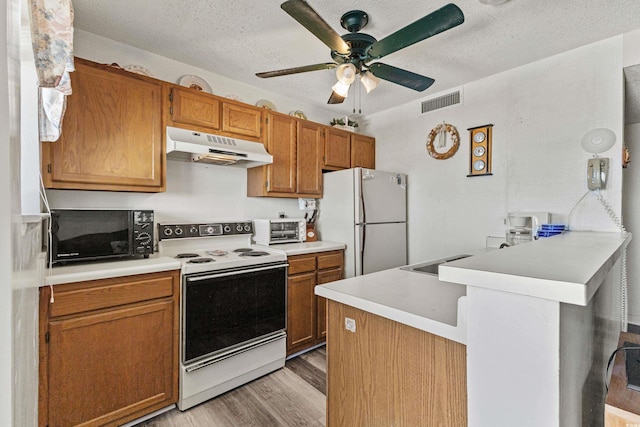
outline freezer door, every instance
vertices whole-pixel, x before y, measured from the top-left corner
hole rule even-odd
[[[366,223],[402,222],[406,221],[406,188],[407,176],[404,174],[385,172],[375,170],[358,168],[356,171],[356,215],[355,224]]]
[[[355,226],[356,241],[355,256],[355,276],[406,265],[407,261],[406,223],[383,223],[381,224],[363,224]]]

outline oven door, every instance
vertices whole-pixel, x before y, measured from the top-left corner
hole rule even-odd
[[[283,331],[286,327],[286,303],[287,263],[279,263],[263,266],[254,266],[244,269],[185,276],[183,284],[182,331],[182,363],[187,364],[244,345],[252,341]]]

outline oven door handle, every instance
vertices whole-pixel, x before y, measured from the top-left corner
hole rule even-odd
[[[235,270],[217,274],[213,274],[204,276],[192,277],[187,277],[187,282],[194,282],[206,280],[234,275],[238,275],[238,274],[255,272],[281,268],[288,267],[288,262],[280,264],[262,267],[250,269]]]

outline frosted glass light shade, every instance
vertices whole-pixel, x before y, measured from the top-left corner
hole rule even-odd
[[[344,84],[349,85],[355,81],[356,75],[356,68],[353,64],[349,63],[345,63],[338,66],[336,70],[336,76],[339,82]]]
[[[350,88],[350,84],[345,84],[339,81],[331,88],[337,94],[345,98],[348,96],[349,88]]]
[[[376,88],[380,80],[370,72],[368,71],[363,71],[361,74],[360,78],[361,82],[365,88],[367,93],[369,93]]]
[[[597,128],[587,133],[582,139],[582,148],[587,152],[596,154],[604,152],[608,150],[614,146],[616,139],[615,133],[609,129],[605,128]]]

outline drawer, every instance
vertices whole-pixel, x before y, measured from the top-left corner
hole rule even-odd
[[[292,275],[300,273],[308,272],[312,272],[316,270],[316,259],[315,255],[296,255],[288,258],[289,267],[288,268],[288,275]]]
[[[339,268],[330,269],[321,271],[318,271],[317,276],[317,281],[318,285],[340,280],[343,278],[343,270],[340,266]]]
[[[318,270],[329,269],[327,268],[343,267],[343,251],[331,251],[333,252],[322,253],[318,254],[317,258],[318,266]]]
[[[106,279],[54,286],[54,303],[49,305],[50,317],[61,316],[133,303],[160,298],[173,296],[174,281],[178,281],[178,270],[171,272],[165,272]]]

